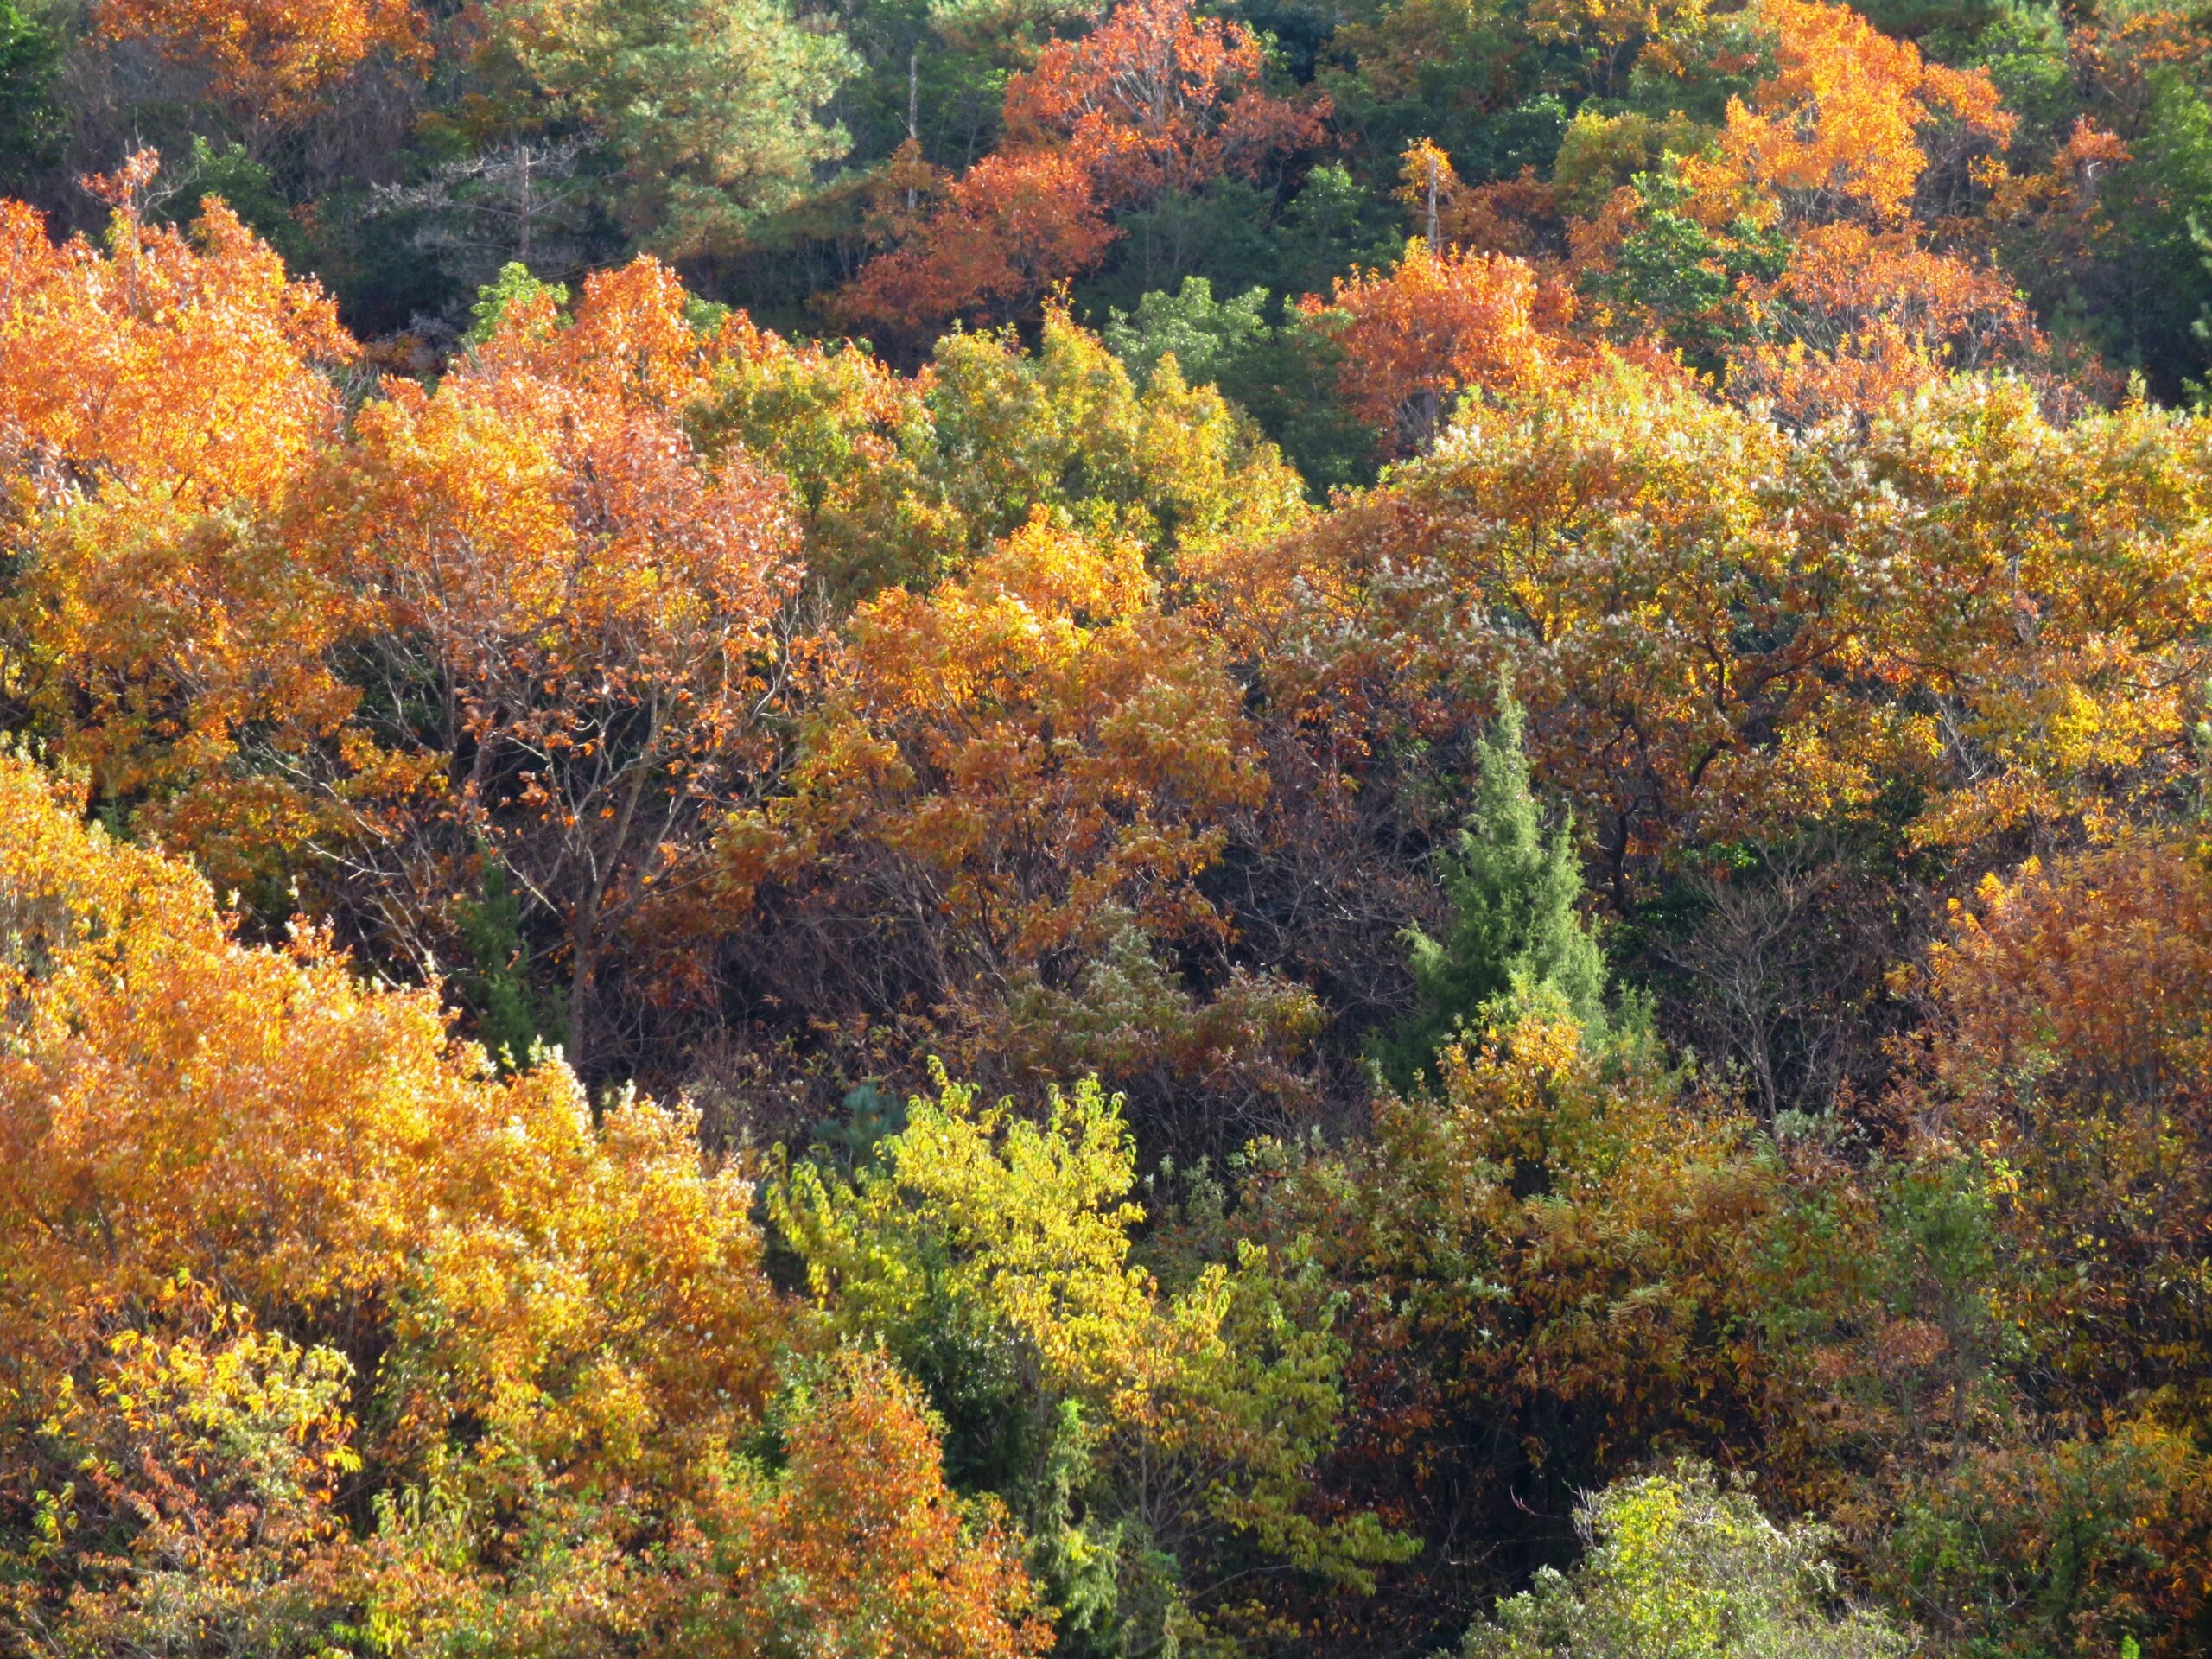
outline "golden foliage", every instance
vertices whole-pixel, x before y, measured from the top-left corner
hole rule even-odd
[[[1731,100],[1715,156],[1686,163],[1684,174],[1717,225],[1740,212],[1767,221],[1788,208],[1796,217],[1860,214],[1878,226],[1904,220],[1928,161],[1919,137],[1938,122],[1954,122],[1967,135],[2000,145],[2010,137],[2014,119],[2002,109],[1986,71],[1962,72],[1925,61],[1912,44],[1885,35],[1850,8],[1818,0],[1759,0],[1755,22],[1774,41],[1775,71],[1744,98]]]
[[[1191,626],[1157,610],[1140,548],[1127,541],[1100,544],[1039,513],[963,576],[924,595],[893,589],[856,611],[830,696],[810,725],[791,776],[791,793],[729,842],[740,880],[820,861],[856,868],[891,885],[893,911],[945,931],[946,966],[998,969],[1090,948],[1108,920],[1129,914],[1165,938],[1219,925],[1189,880],[1219,855],[1224,816],[1255,799],[1265,785],[1236,690],[1215,648]]]

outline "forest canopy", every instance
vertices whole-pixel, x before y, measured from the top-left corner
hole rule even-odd
[[[1141,1659],[1456,1655],[1470,1659],[2186,1659],[2212,1647],[2212,12],[2160,0],[0,0],[0,1656],[270,1659]]]

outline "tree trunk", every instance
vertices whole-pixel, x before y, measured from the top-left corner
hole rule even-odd
[[[567,1025],[568,1039],[565,1058],[580,1080],[589,1085],[589,1067],[595,1057],[592,1050],[595,1012],[600,894],[594,885],[579,906],[572,931],[572,959]]]

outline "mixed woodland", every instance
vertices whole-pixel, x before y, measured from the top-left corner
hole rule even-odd
[[[2212,14],[2190,0],[0,0],[0,1654],[26,1659],[2172,1659],[2212,1653]]]

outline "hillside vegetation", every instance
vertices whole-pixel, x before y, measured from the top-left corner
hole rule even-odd
[[[2175,1659],[2212,1650],[2212,10],[2143,0],[0,0],[0,1659]]]

